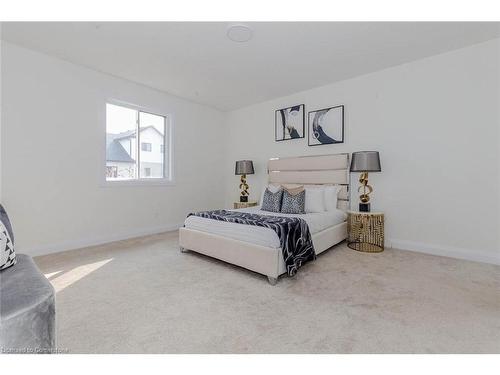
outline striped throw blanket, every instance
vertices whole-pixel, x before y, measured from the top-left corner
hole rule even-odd
[[[188,214],[188,217],[192,215],[221,221],[264,227],[272,229],[277,233],[280,243],[288,276],[294,276],[299,268],[307,262],[316,259],[316,257],[309,228],[305,220],[294,217],[285,217],[261,215],[257,214],[233,211],[221,210],[207,211]]]

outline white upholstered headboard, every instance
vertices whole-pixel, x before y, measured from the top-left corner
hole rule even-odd
[[[339,193],[338,208],[346,211],[349,207],[349,153],[343,153],[337,154],[311,156],[277,158],[271,158],[268,162],[268,167],[269,183],[286,184],[302,184],[306,185],[311,184],[319,184],[330,185],[334,184],[341,185],[342,189]]]

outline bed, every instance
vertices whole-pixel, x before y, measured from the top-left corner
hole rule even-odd
[[[219,221],[196,216],[189,216],[185,222],[185,226],[179,230],[179,243],[182,253],[191,250],[236,265],[267,276],[269,283],[275,285],[280,275],[286,273],[283,256],[276,233],[269,228]],[[349,205],[349,154],[328,155],[282,158],[271,158],[268,163],[268,183],[279,184],[325,185],[340,185],[341,189],[338,195],[337,210],[299,215],[291,215],[261,211],[259,206],[245,209],[232,210],[276,216],[298,216],[307,222],[312,237],[315,253],[319,254],[347,238],[347,228],[345,212]]]

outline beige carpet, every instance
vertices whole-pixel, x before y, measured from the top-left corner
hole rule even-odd
[[[344,244],[334,247],[303,268],[295,278],[282,277],[275,287],[268,284],[265,277],[191,252],[184,255],[178,251],[177,232],[148,237],[35,258],[38,264],[57,289],[57,327],[58,347],[73,353],[481,353],[500,352],[500,267],[496,266],[389,249],[380,254],[363,254],[348,249]]]

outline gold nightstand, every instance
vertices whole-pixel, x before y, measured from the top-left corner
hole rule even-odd
[[[257,202],[253,201],[255,202],[234,202],[234,209],[246,208],[251,207],[257,206]]]
[[[368,252],[375,253],[384,251],[384,214],[380,212],[364,212],[348,211],[347,225],[348,235],[347,245],[351,249],[362,252]]]

